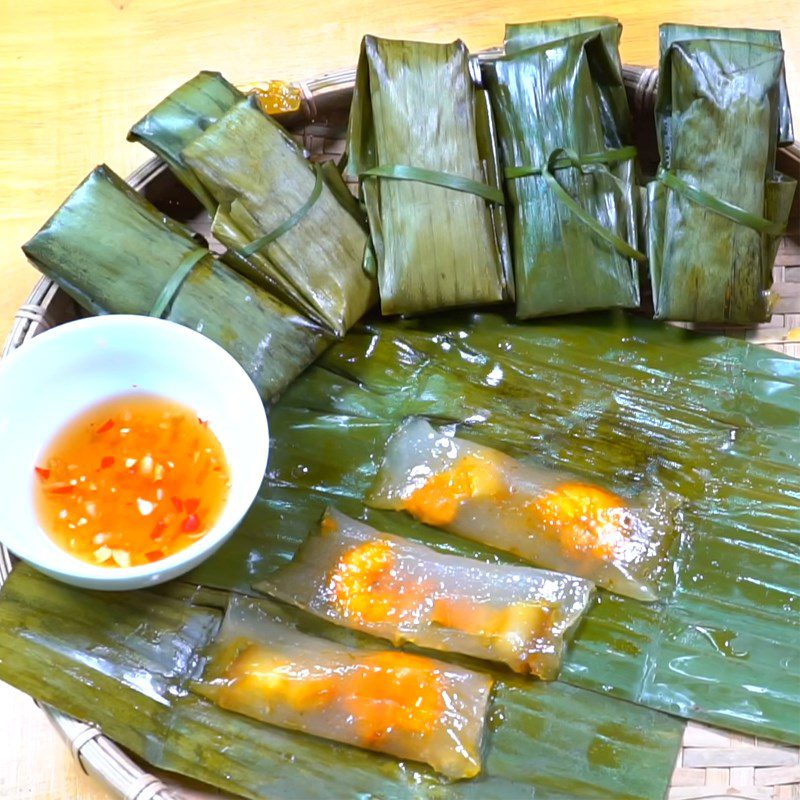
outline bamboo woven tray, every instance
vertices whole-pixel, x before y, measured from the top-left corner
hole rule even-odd
[[[669,800],[714,800],[733,797],[748,800],[800,800],[800,750],[695,724],[688,723],[669,793]],[[63,737],[81,767],[107,787],[111,796],[133,800],[168,800],[225,796],[213,789],[194,788],[172,776],[147,773],[96,727],[79,722],[46,705],[43,710]],[[300,110],[281,119],[315,161],[338,159],[344,151],[344,138],[355,70],[344,70],[298,84],[304,99]],[[796,197],[787,236],[783,240],[775,263],[773,291],[777,298],[770,322],[756,326],[718,329],[722,332],[800,358],[800,217]],[[36,334],[84,314],[80,308],[49,279],[41,279],[18,312],[2,355],[17,349]],[[154,158],[129,177],[129,183],[168,215],[190,224],[216,247],[209,233],[209,223],[196,200],[176,181],[163,163]],[[625,80],[636,124],[637,143],[643,168],[652,170],[657,162],[653,117],[657,72],[649,68],[625,67]],[[800,149],[796,145],[780,152],[778,169],[800,178]],[[13,559],[0,544],[0,586],[13,568]]]

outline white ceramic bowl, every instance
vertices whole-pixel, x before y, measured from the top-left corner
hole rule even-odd
[[[13,553],[50,576],[75,585],[97,589],[133,589],[160,583],[190,570],[213,553],[232,534],[254,500],[266,468],[269,445],[268,425],[264,407],[255,387],[239,364],[221,347],[195,331],[164,320],[130,315],[111,315],[74,321],[40,334],[0,363],[0,539]],[[80,560],[60,548],[41,528],[34,509],[33,494],[37,456],[67,421],[106,398],[138,391],[162,395],[194,409],[209,425],[221,443],[232,475],[228,499],[216,524],[203,537],[185,549],[152,564],[125,568],[100,567]]]

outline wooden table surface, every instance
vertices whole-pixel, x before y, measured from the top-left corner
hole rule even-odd
[[[617,16],[623,23],[622,59],[627,63],[656,64],[658,50],[657,27],[663,21],[782,29],[791,98],[797,120],[800,99],[800,5],[796,0],[768,4],[760,0],[673,0],[665,3],[654,0],[554,0],[547,4],[507,0],[414,0],[398,3],[375,3],[370,0],[297,0],[282,3],[209,0],[0,0],[0,343],[7,337],[15,311],[24,301],[37,278],[19,249],[93,166],[103,161],[124,176],[149,156],[142,147],[124,141],[129,126],[179,84],[202,69],[219,70],[235,83],[251,85],[270,78],[300,79],[354,64],[363,33],[444,42],[461,36],[473,50],[501,43],[505,22],[599,13]],[[28,698],[0,683],[0,797],[9,800],[39,798],[94,800],[108,796],[79,770],[59,738]]]

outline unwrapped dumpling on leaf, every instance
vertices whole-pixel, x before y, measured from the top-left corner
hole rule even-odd
[[[544,679],[554,679],[559,671],[564,641],[589,606],[594,585],[587,580],[554,572],[513,565],[489,564],[473,559],[440,553],[426,546],[375,529],[328,507],[318,533],[309,537],[289,564],[256,586],[259,590],[337,624],[387,638],[397,645],[407,641],[426,648],[459,653],[504,663],[517,672],[530,673]]]
[[[422,418],[409,418],[391,435],[380,470],[366,502],[373,507],[407,511],[423,522],[513,554],[541,567],[583,577],[613,592],[646,601],[657,600],[659,583],[669,565],[669,548],[676,534],[673,497],[657,492],[631,500],[567,473],[524,464],[500,451],[438,431]]]
[[[275,725],[407,759],[424,762],[450,778],[472,778],[481,771],[480,748],[493,680],[488,676],[433,659],[396,650],[353,648],[302,633],[282,619],[274,606],[235,596],[231,601],[219,635],[212,648],[203,678],[194,688],[221,707]]]

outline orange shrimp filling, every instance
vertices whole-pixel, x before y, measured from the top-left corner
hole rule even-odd
[[[302,100],[302,93],[298,88],[280,80],[270,80],[265,86],[257,87],[251,90],[251,94],[256,96],[263,111],[269,114],[277,114],[295,111],[300,108]]]
[[[537,639],[551,639],[556,618],[554,609],[542,603],[514,603],[503,608],[491,608],[460,600],[441,598],[435,601],[431,614],[431,622],[449,628],[482,637],[495,653],[509,664],[517,672],[530,672],[544,678],[552,678],[552,657],[545,654],[530,651]]]
[[[396,558],[391,543],[385,540],[376,540],[352,548],[341,556],[329,580],[329,587],[334,605],[342,616],[361,624],[378,623],[393,619],[397,621],[415,610],[424,600],[424,589],[416,585],[404,585],[398,580],[394,569]]]
[[[175,402],[153,395],[131,395],[103,402],[71,421],[42,454],[35,469],[34,498],[41,526],[65,551],[83,560],[106,567],[125,567],[152,563],[183,549],[205,534],[217,520],[227,499],[230,477],[227,462],[220,443],[207,424],[191,410]]]
[[[392,732],[424,734],[432,730],[445,710],[439,671],[429,659],[396,651],[381,651],[363,656],[350,666],[309,668],[285,659],[278,659],[262,646],[250,645],[235,660],[226,672],[216,700],[220,706],[232,710],[240,710],[275,702],[285,703],[298,713],[320,709],[334,702],[341,703],[343,710],[353,717],[358,735],[367,746],[378,742]]]
[[[235,709],[238,705],[237,698],[261,698],[278,697],[298,712],[320,708],[332,700],[336,686],[334,672],[322,669],[315,672],[297,666],[287,660],[278,660],[265,649],[256,645],[251,645],[241,653],[228,670],[225,676],[226,681],[219,694],[219,703],[222,707]]]
[[[528,511],[535,526],[555,535],[564,547],[578,555],[592,555],[605,560],[612,560],[626,537],[629,513],[622,497],[595,486],[578,482],[568,482],[561,485],[529,504]]]
[[[344,702],[355,718],[359,735],[365,743],[370,744],[379,741],[394,730],[412,734],[430,733],[445,711],[440,673],[429,659],[401,652],[383,651],[365,657],[350,671],[346,682]]]
[[[552,626],[553,612],[551,608],[541,603],[515,603],[501,608],[476,605],[475,603],[447,598],[440,598],[435,601],[431,614],[431,622],[468,633],[490,637],[513,633],[524,640]]]
[[[321,532],[324,534],[329,533],[333,533],[338,531],[339,527],[333,516],[326,513],[321,521],[320,526]]]
[[[476,497],[498,497],[507,493],[505,483],[496,465],[487,459],[473,455],[465,455],[451,469],[432,476],[428,481],[404,500],[402,507],[425,524],[442,527],[452,523],[464,501]]]

